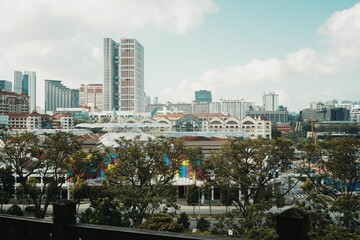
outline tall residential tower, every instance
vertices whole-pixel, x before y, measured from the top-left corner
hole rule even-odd
[[[104,38],[104,81],[103,88],[104,86],[103,97],[104,97],[103,106],[104,111],[111,111],[115,110],[120,111],[132,111],[135,113],[144,112],[145,108],[144,76],[144,48],[135,38],[124,38],[118,43],[109,38]]]
[[[270,92],[268,93],[264,93],[263,98],[263,105],[266,111],[276,111],[278,109],[279,105],[279,94],[277,94],[274,92]]]

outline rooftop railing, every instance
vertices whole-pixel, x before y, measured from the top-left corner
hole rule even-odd
[[[207,239],[211,240],[238,239],[240,238],[230,238],[215,236],[203,236],[179,233],[166,232],[127,228],[116,227],[100,225],[82,224],[76,223],[76,204],[69,200],[61,200],[53,204],[53,221],[49,220],[29,218],[9,215],[0,214],[0,239],[11,240],[202,240]],[[306,240],[309,227],[309,217],[307,213],[301,210],[295,208],[291,208],[281,213],[277,216],[277,231],[279,235],[279,240]]]
[[[127,228],[116,227],[100,225],[84,224],[77,224],[75,215],[76,211],[76,205],[74,202],[67,200],[61,200],[58,202],[53,204],[53,221],[49,220],[29,218],[9,215],[0,214],[0,239],[13,240],[143,240],[173,240],[220,239],[230,239],[218,237],[193,235],[189,234],[166,232]]]

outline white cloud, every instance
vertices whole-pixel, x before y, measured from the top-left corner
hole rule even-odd
[[[57,79],[64,80],[64,84],[70,87],[79,88],[79,82],[102,82],[102,49],[99,49],[103,38],[111,36],[126,37],[135,31],[147,27],[153,27],[160,30],[164,30],[176,34],[184,34],[202,24],[206,15],[217,11],[217,6],[210,0],[66,0],[0,0],[0,79],[12,80],[12,76],[15,69],[37,71],[38,105],[44,105],[44,79]]]
[[[281,94],[282,101],[295,108],[304,107],[308,106],[303,104],[310,101],[308,91],[313,91],[314,82],[325,76],[332,76],[337,74],[341,74],[360,68],[360,2],[348,10],[336,12],[320,27],[318,31],[325,40],[327,44],[325,48],[320,50],[308,48],[304,48],[294,52],[289,53],[282,58],[269,58],[265,60],[261,60],[255,59],[247,64],[229,66],[222,69],[210,69],[197,78],[186,80],[186,84],[182,81],[179,85],[165,91],[160,94],[161,99],[169,99],[176,101],[179,96],[185,96],[190,92],[200,89],[207,89],[215,92],[223,98],[243,98],[250,99],[254,98],[254,93],[260,97],[263,91],[278,89]],[[324,91],[312,92],[320,98],[328,96],[330,91]],[[305,89],[302,96],[294,84],[301,86]],[[323,83],[324,89],[329,84],[325,80]],[[173,91],[177,96],[172,95]],[[288,97],[293,94],[295,97]],[[187,88],[182,87],[186,85]]]
[[[359,3],[350,8],[342,11],[338,11],[333,14],[319,29],[319,33],[327,37],[330,43],[341,48],[347,47],[351,48],[355,47],[356,48],[360,48],[360,3]]]

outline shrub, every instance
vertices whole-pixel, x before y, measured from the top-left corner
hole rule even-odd
[[[197,227],[196,225],[197,229],[201,232],[208,231],[209,227],[210,227],[210,223],[209,221],[202,217],[201,218],[197,220]]]
[[[183,226],[185,230],[186,229],[189,229],[190,224],[190,220],[188,216],[189,215],[184,212],[182,212],[177,220],[177,223]]]
[[[12,215],[23,216],[24,214],[23,209],[22,211],[21,207],[16,204],[12,204],[14,205],[10,206],[6,213]]]

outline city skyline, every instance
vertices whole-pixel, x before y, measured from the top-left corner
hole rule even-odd
[[[326,2],[300,1],[278,1],[274,2],[256,1],[146,1],[104,1],[101,5],[94,2],[73,1],[65,0],[60,3],[47,1],[34,0],[28,1],[17,0],[13,1],[1,1],[0,18],[0,47],[3,53],[0,57],[0,79],[13,81],[13,72],[17,69],[37,71],[37,105],[44,106],[44,79],[58,79],[71,88],[79,88],[80,84],[103,83],[103,37],[110,37],[117,40],[126,37],[135,38],[140,41],[146,50],[145,59],[145,92],[152,98],[159,97],[159,101],[186,102],[194,100],[194,91],[204,89],[212,92],[214,101],[224,98],[229,99],[245,99],[259,104],[264,92],[275,91],[279,96],[279,104],[287,106],[290,111],[296,111],[309,106],[310,101],[345,100],[359,100],[360,93],[358,79],[360,71],[360,26],[356,25],[360,18],[360,4],[356,1],[337,1],[331,0]]]

